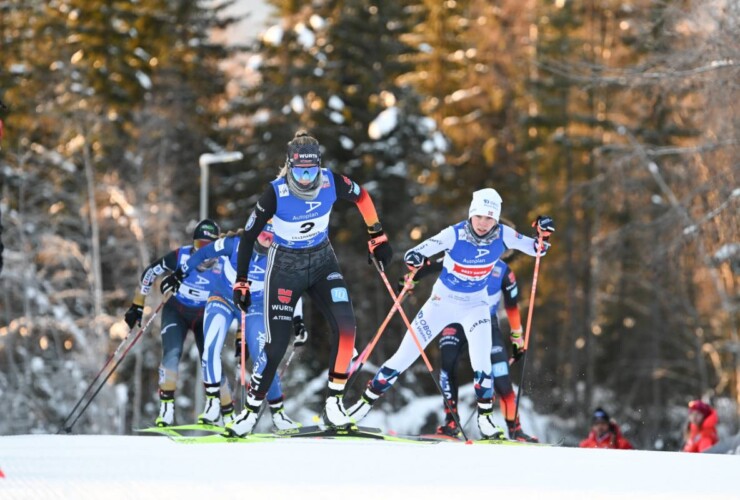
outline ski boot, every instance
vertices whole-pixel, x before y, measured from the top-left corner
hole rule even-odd
[[[341,392],[330,396],[326,400],[323,416],[323,421],[326,426],[333,428],[346,428],[350,426],[355,422],[348,416],[343,404]]]
[[[236,419],[226,424],[226,433],[231,436],[240,437],[244,437],[253,431],[259,416],[259,410],[260,404],[252,405],[246,404],[244,409],[236,418]]]
[[[456,422],[452,419],[448,419],[445,424],[437,427],[436,433],[439,435],[443,435],[458,438],[460,434],[460,430]]]
[[[301,428],[303,424],[293,421],[285,412],[284,405],[282,397],[280,399],[273,402],[268,402],[270,408],[273,424],[278,431],[282,431]]]
[[[226,405],[222,405],[220,409],[221,412],[222,422],[224,425],[235,420],[236,416],[234,408],[233,402]]]
[[[220,397],[220,384],[206,384],[206,400],[204,412],[198,416],[197,422],[200,424],[221,426],[223,422],[221,416]]]
[[[522,429],[518,419],[515,421],[506,420],[506,424],[507,423],[509,439],[522,442],[526,442],[537,443],[539,442],[538,438],[529,435],[525,433]]]
[[[459,420],[459,416],[457,412],[457,404],[455,399],[448,399],[444,407],[445,417],[445,424],[438,427],[436,433],[440,435],[444,435],[452,437],[458,437],[461,432],[457,423]]]
[[[377,400],[379,399],[380,395],[372,391],[369,383],[368,386],[359,400],[347,410],[347,415],[351,418],[354,423],[358,423],[367,416],[370,411]]]
[[[160,390],[160,407],[159,414],[155,421],[155,425],[158,427],[165,427],[172,426],[174,422],[175,405],[174,404],[174,391],[164,391]]]
[[[503,429],[495,424],[492,418],[493,411],[492,407],[492,403],[484,403],[478,402],[478,425],[483,439],[498,440],[506,439]]]

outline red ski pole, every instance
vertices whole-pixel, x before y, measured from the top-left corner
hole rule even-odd
[[[246,384],[246,370],[245,366],[246,360],[246,351],[245,347],[246,343],[246,312],[242,310],[241,313],[241,325],[242,337],[240,357],[240,379],[241,383],[242,391],[244,391]]]
[[[79,419],[84,413],[111,376],[116,370],[133,346],[137,343],[139,339],[157,316],[171,295],[171,293],[167,293],[164,297],[162,301],[147,322],[138,331],[117,360],[94,392],[93,392],[79,411],[77,415],[68,426],[67,423],[87,395],[87,394],[94,384],[94,382],[90,385],[73,409],[62,423],[62,425],[58,432],[60,434],[62,430],[67,433],[71,433],[73,427]],[[108,365],[116,356],[128,337],[127,337],[109,359],[96,377],[96,380],[100,376]]]
[[[371,341],[357,358],[350,368],[349,374],[350,378],[355,372],[361,368],[374,349],[380,337],[384,333],[385,329],[395,313],[401,306],[401,304],[405,298],[407,291],[410,290],[413,283],[413,278],[418,270],[414,269],[407,277],[404,286],[393,305],[391,309],[378,329],[375,335]]]
[[[443,399],[448,410],[453,417],[465,440],[467,442],[468,438],[460,423],[458,415],[454,412],[441,387],[437,379],[434,375],[433,368],[419,341],[417,336],[402,306],[399,305],[398,310],[415,344],[419,350],[421,356],[431,376]],[[376,258],[372,255],[372,260],[377,270],[385,284],[388,290],[390,295],[394,302],[398,302],[398,298],[396,295],[383,270],[380,266]]]
[[[523,383],[527,357],[527,351],[528,345],[531,335],[531,325],[535,301],[534,303],[537,286],[539,268],[541,257],[541,250],[543,242],[543,237],[541,232],[538,237],[533,278],[526,325],[523,351],[522,370],[519,385],[517,389],[517,394],[515,410],[515,422],[518,418],[518,412],[521,390]]]

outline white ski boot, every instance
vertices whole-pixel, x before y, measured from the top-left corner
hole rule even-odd
[[[479,406],[478,413],[478,424],[481,434],[484,439],[497,440],[506,439],[503,429],[495,424],[492,419],[492,408],[487,410],[482,410]]]
[[[236,418],[236,419],[226,425],[226,432],[232,436],[243,437],[252,432],[255,425],[256,425],[259,414],[259,407],[253,408],[255,407],[245,406],[245,408]]]
[[[373,392],[368,387],[364,392],[360,399],[346,411],[347,415],[351,418],[354,423],[358,423],[366,417],[379,397],[381,396]]]
[[[175,411],[174,398],[161,397],[160,402],[160,408],[158,417],[155,421],[155,425],[159,427],[163,427],[172,426],[174,423],[174,417]]]
[[[273,425],[278,431],[282,431],[296,429],[302,427],[302,424],[294,421],[288,416],[287,416],[283,407],[278,410],[274,410],[273,411],[271,407]]]
[[[198,416],[198,423],[200,424],[221,426],[223,422],[221,415],[220,398],[218,393],[214,394],[207,394],[204,412]]]
[[[327,398],[325,405],[323,416],[323,421],[327,426],[335,428],[348,427],[354,422],[347,414],[344,408],[341,395],[334,395]]]

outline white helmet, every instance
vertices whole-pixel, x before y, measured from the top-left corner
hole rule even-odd
[[[491,188],[484,188],[473,193],[473,198],[469,210],[469,218],[475,215],[482,216],[491,217],[498,221],[500,217],[502,205],[502,199],[496,190]]]

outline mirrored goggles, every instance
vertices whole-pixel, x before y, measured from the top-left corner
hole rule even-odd
[[[320,170],[320,166],[295,166],[291,168],[291,174],[294,180],[300,183],[308,184],[312,182],[316,179],[319,174]]]

